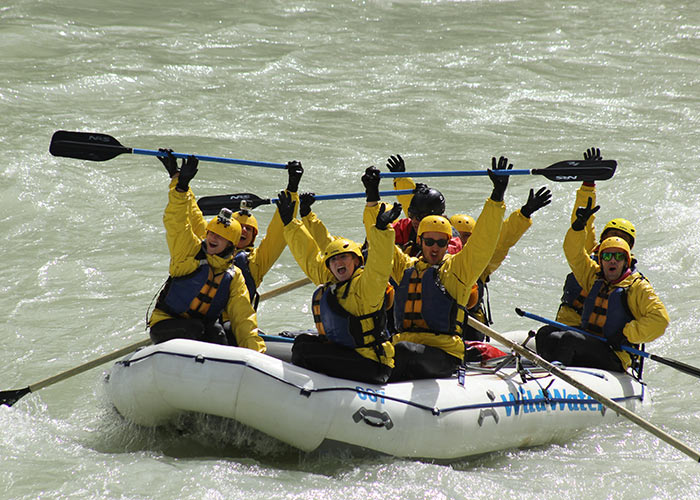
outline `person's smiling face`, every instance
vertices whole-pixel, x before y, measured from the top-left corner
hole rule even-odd
[[[218,234],[211,231],[208,231],[206,235],[206,252],[211,255],[215,255],[220,253],[226,249],[231,242]]]
[[[360,264],[360,260],[354,253],[346,252],[334,256],[328,259],[328,266],[331,272],[338,281],[345,281],[349,279]]]
[[[256,231],[254,227],[250,225],[246,224],[241,224],[241,236],[237,246],[238,249],[242,249],[246,248],[251,245],[253,240],[256,235]]]

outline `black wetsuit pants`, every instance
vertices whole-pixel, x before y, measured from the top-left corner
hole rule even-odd
[[[388,380],[391,368],[385,365],[362,356],[353,349],[329,341],[322,335],[299,334],[295,339],[292,348],[292,364],[335,377],[349,379],[367,383],[382,384]]]
[[[406,380],[450,377],[457,369],[461,363],[460,359],[449,354],[441,349],[412,342],[402,341],[395,344],[395,366],[389,381],[394,382]]]
[[[229,345],[223,327],[218,321],[212,324],[205,324],[203,321],[195,319],[173,318],[160,321],[150,328],[150,337],[154,344],[160,343],[177,338],[183,338],[224,345]]]
[[[570,366],[588,367],[620,372],[625,371],[619,358],[608,343],[578,332],[570,331],[564,331],[548,325],[540,328],[536,335],[536,341],[537,353],[549,362],[558,361],[565,365]]]

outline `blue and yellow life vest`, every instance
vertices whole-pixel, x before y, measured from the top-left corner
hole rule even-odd
[[[202,320],[206,323],[213,323],[218,319],[226,306],[230,295],[230,286],[234,272],[233,267],[215,275],[206,259],[202,259],[199,266],[194,272],[182,277],[169,277],[156,303],[156,307],[174,317],[198,319]]]
[[[440,266],[432,266],[419,273],[416,268],[410,268],[405,271],[397,289],[394,309],[395,323],[397,329],[402,332],[408,331],[429,332],[436,334],[455,335],[461,335],[467,312],[466,306],[458,303],[445,289],[439,280],[438,270]]]
[[[582,288],[576,279],[573,273],[569,273],[566,277],[563,289],[563,293],[561,299],[561,304],[570,307],[579,314],[582,314],[583,307],[587,294]]]
[[[381,344],[391,339],[387,329],[386,310],[393,305],[393,288],[388,284],[382,308],[368,314],[357,316],[351,314],[342,307],[338,299],[338,295],[346,297],[349,292],[349,285],[352,279],[340,284],[326,284],[317,288],[312,297],[312,310],[315,323],[319,334],[324,335],[332,342],[354,349],[361,348],[373,348],[379,360],[387,359]],[[372,327],[363,331],[361,320],[372,319]]]
[[[237,252],[233,261],[235,266],[239,268],[242,272],[249,295],[251,304],[256,311],[259,301],[259,294],[254,279],[250,270],[249,261],[249,251],[245,250]]]
[[[627,291],[629,285],[623,287],[609,284],[602,279],[598,279],[594,283],[587,295],[583,305],[581,328],[594,334],[610,339],[618,339],[625,325],[634,319],[627,303]],[[636,273],[635,279],[646,279],[642,274]],[[629,344],[622,335],[623,344]]]

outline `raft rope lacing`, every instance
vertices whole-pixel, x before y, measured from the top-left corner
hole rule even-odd
[[[558,398],[524,399],[520,391],[516,391],[517,399],[498,402],[482,403],[441,408],[426,405],[412,401],[356,387],[339,387],[307,388],[291,382],[263,370],[244,361],[233,360],[213,357],[206,357],[200,354],[196,355],[165,351],[154,351],[137,359],[122,360],[116,363],[128,367],[135,362],[139,362],[156,355],[168,355],[191,359],[198,363],[210,361],[243,366],[258,372],[282,383],[298,389],[302,395],[308,398],[314,393],[345,391],[388,400],[428,411],[435,416],[456,411],[500,407],[510,407],[540,404],[595,404],[596,401],[588,398]],[[611,399],[618,402],[636,399],[643,401],[643,385],[642,392],[637,395],[625,396]],[[598,375],[594,372],[578,370],[586,373]]]

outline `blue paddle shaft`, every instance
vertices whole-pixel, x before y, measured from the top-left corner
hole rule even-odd
[[[425,177],[441,177],[464,176],[484,176],[488,175],[488,171],[484,170],[475,170],[471,171],[465,170],[458,170],[456,171],[417,172],[382,172],[380,175],[381,178]],[[499,175],[530,175],[533,171],[524,169],[517,170],[493,170],[494,174]]]
[[[290,337],[286,337],[275,335],[271,335],[259,333],[259,335],[264,341],[269,342],[292,343],[294,342],[294,338]]]
[[[549,319],[518,309],[515,311],[521,316],[529,318],[564,330],[574,331],[599,340],[603,342],[608,342],[605,338],[590,333],[578,328],[574,327]],[[629,353],[647,358],[649,358],[651,354],[623,345],[620,347],[625,351]]]
[[[354,193],[346,193],[323,195],[316,195],[315,198],[316,201],[328,200],[343,199],[362,198],[366,196],[366,193],[362,192],[358,192]],[[414,193],[414,190],[395,190],[393,191],[380,191],[380,196],[387,196],[410,195]],[[271,203],[275,203],[277,201],[277,197],[270,200]]]
[[[193,155],[173,152],[172,155],[176,158],[187,158],[190,156],[195,156],[198,160],[203,161],[223,163],[265,167],[269,168],[286,169],[286,164],[246,160],[204,155]],[[159,151],[155,150],[132,148],[131,153],[137,154],[160,157],[166,156]]]

